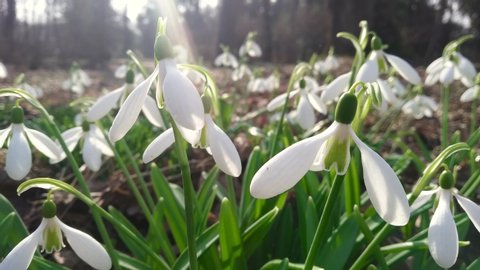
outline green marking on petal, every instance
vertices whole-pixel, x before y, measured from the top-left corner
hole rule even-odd
[[[47,223],[44,229],[42,234],[43,238],[43,249],[44,249],[46,253],[52,253],[53,251],[57,251],[61,250],[64,246],[62,235],[58,222],[53,218],[49,219],[46,219]]]
[[[349,138],[340,139],[336,137],[332,137],[327,140],[325,147],[326,147],[326,154],[324,159],[324,163],[325,169],[330,169],[335,168],[337,173],[343,175],[346,171],[348,167],[350,159],[350,142]]]

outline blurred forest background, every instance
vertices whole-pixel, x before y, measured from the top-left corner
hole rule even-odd
[[[235,53],[250,30],[258,33],[257,40],[264,50],[261,61],[268,62],[287,63],[308,59],[312,53],[326,53],[330,46],[334,46],[337,54],[346,55],[353,53],[350,43],[335,37],[338,31],[358,32],[358,22],[363,19],[368,20],[370,28],[375,30],[389,46],[388,51],[403,56],[414,63],[426,63],[440,55],[445,44],[452,39],[469,32],[476,36],[475,40],[467,42],[461,51],[476,62],[480,60],[480,0],[175,0],[144,0],[0,0],[0,61],[11,64],[22,65],[33,69],[61,66],[66,67],[74,60],[81,60],[82,64],[99,68],[113,58],[124,57],[126,49],[132,49],[146,57],[151,57],[155,30],[158,16],[167,16],[172,27],[169,33],[175,43],[191,48],[194,59],[210,61],[220,52],[219,43],[230,46]]]

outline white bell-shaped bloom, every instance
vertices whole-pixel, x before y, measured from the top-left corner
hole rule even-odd
[[[107,270],[111,268],[112,264],[110,257],[103,246],[91,236],[67,225],[62,222],[55,216],[51,218],[43,218],[41,223],[37,229],[31,234],[20,242],[6,257],[0,264],[0,270],[26,270],[30,264],[36,251],[38,246],[41,246],[42,250],[48,253],[59,250],[64,247],[62,233],[66,236],[65,237],[75,253],[84,261],[94,269]]]
[[[471,87],[468,89],[461,95],[460,100],[462,102],[469,102],[474,100],[480,98],[480,86],[478,85],[474,85],[476,86]]]
[[[303,78],[305,86],[302,89],[301,85],[300,80],[296,82],[293,89],[290,93],[289,98],[292,98],[299,94],[300,94],[297,105],[296,110],[294,114],[294,118],[301,127],[306,130],[312,129],[316,122],[315,114],[315,110],[323,114],[327,114],[327,109],[325,104],[315,93],[319,87],[318,84],[314,78],[307,76]],[[287,93],[283,93],[270,101],[267,105],[267,110],[272,111],[280,107],[284,104]]]
[[[197,131],[189,130],[178,126],[185,140],[194,146],[194,147],[199,146],[206,149],[208,153],[212,155],[218,167],[225,173],[232,176],[237,177],[241,174],[242,167],[240,158],[235,146],[231,140],[214,122],[209,114],[205,114],[205,126],[203,130]],[[150,143],[145,150],[142,158],[144,163],[148,163],[160,155],[175,142],[174,134],[172,128],[165,131]]]
[[[34,87],[29,84],[25,82],[15,86],[17,87],[15,88],[21,89],[27,92],[35,98],[41,98],[43,95],[43,91],[42,89],[38,87]]]
[[[315,63],[314,66],[314,70],[319,73],[321,74],[325,74],[331,72],[335,70],[339,67],[339,62],[337,58],[332,54],[328,54],[326,58],[324,60],[320,60]]]
[[[336,121],[322,133],[296,143],[285,149],[264,164],[253,177],[250,187],[250,191],[253,197],[261,199],[267,199],[282,193],[293,187],[309,170],[328,170],[332,168],[336,170],[338,174],[344,174],[348,167],[350,159],[349,147],[351,138],[355,142],[361,153],[364,180],[367,192],[373,205],[380,217],[390,224],[399,226],[404,225],[408,222],[410,211],[405,191],[393,170],[384,159],[372,150],[358,138],[349,124],[343,124]]]
[[[396,92],[399,91],[395,89],[395,85],[392,84],[388,81],[382,79],[378,79],[377,81],[378,87],[382,96],[382,102],[380,106],[381,111],[385,111],[388,105],[391,105],[395,107],[399,107],[402,105],[402,101],[397,97]]]
[[[23,123],[13,123],[7,128],[0,131],[0,148],[4,145],[7,138],[11,135],[9,140],[7,143],[7,149],[5,169],[9,177],[15,180],[22,180],[29,172],[32,165],[32,154],[29,142],[44,155],[55,160],[61,153],[61,149],[46,135],[36,130],[25,127]]]
[[[123,65],[118,66],[116,70],[114,72],[114,76],[117,78],[121,79],[125,79],[128,71],[129,70],[129,66],[125,64],[121,64]],[[143,77],[141,73],[137,72],[135,72],[134,78],[133,85],[138,85],[142,80],[143,82]]]
[[[89,110],[87,114],[87,121],[92,122],[99,120],[109,113],[113,109],[119,107],[119,105],[123,103],[129,91],[134,88],[132,84],[127,83],[119,88],[114,90],[99,98],[92,106]],[[151,96],[147,95],[141,108],[141,110],[146,118],[148,119],[151,124],[157,127],[165,127],[160,112],[157,107],[155,100]]]
[[[267,77],[268,78],[260,77],[255,78],[251,77],[251,78],[247,85],[247,91],[253,93],[264,93],[271,92],[278,88],[276,78],[271,76]]]
[[[426,72],[427,76],[425,80],[425,85],[430,86],[438,82],[447,85],[451,84],[455,80],[460,80],[465,86],[469,87],[473,86],[474,78],[477,73],[475,67],[470,60],[465,57],[459,52],[454,52],[449,56],[443,56],[435,60],[426,68]]]
[[[406,114],[412,115],[415,119],[420,119],[424,117],[432,117],[433,113],[437,111],[438,109],[438,104],[430,97],[422,95],[418,95],[411,100],[405,103],[402,107],[402,111]]]
[[[241,64],[233,71],[231,76],[233,81],[237,81],[242,79],[246,76],[251,79],[253,76],[253,74],[250,68],[245,64]]]
[[[237,68],[239,64],[237,59],[234,55],[227,51],[225,51],[223,52],[215,58],[214,62],[215,66],[220,66],[226,67]]]
[[[430,253],[437,264],[443,268],[448,268],[454,265],[458,256],[458,237],[456,225],[451,210],[450,202],[454,196],[459,204],[465,211],[477,230],[480,232],[480,207],[468,198],[461,196],[455,188],[446,189],[439,187],[433,190],[422,191],[411,207],[413,212],[431,199],[435,194],[438,199],[438,205],[430,222],[428,233],[428,242]]]
[[[92,82],[89,76],[86,72],[81,69],[77,67],[78,68],[73,68],[73,69],[70,73],[69,78],[63,82],[62,87],[65,90],[70,90],[75,93],[79,95],[83,95],[85,88],[90,86]]]
[[[8,73],[5,65],[1,62],[0,63],[0,79],[3,79],[7,77],[8,75]]]
[[[132,91],[120,108],[113,122],[109,132],[110,139],[115,142],[121,139],[134,124],[143,107],[153,105],[148,100],[148,93],[153,82],[157,79],[156,99],[164,101],[166,109],[171,115],[174,121],[179,125],[188,129],[195,130],[199,130],[204,126],[203,105],[198,92],[193,83],[181,72],[177,68],[174,60],[169,57],[160,61],[151,74]]]
[[[83,160],[89,169],[93,171],[97,171],[100,169],[102,162],[102,155],[110,156],[115,156],[113,152],[100,129],[94,124],[84,124],[85,128],[80,126],[69,129],[62,133],[62,137],[68,147],[69,151],[73,151],[78,144],[80,140],[83,140],[82,153]],[[66,154],[63,152],[57,159],[50,159],[50,163],[54,164],[59,162],[65,158]]]
[[[241,46],[239,50],[239,55],[242,57],[248,56],[254,58],[263,56],[262,55],[262,51],[260,46],[255,41],[250,38],[247,38],[247,40]]]

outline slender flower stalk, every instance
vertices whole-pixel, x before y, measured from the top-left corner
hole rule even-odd
[[[449,105],[450,99],[450,89],[449,85],[444,85],[442,86],[441,95],[442,105],[441,126],[441,145],[442,149],[444,149],[449,145],[448,124]]]

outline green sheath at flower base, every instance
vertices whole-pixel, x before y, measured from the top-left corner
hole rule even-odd
[[[306,82],[304,78],[302,78],[299,83],[301,89],[305,89],[306,85]]]
[[[357,99],[355,95],[356,94],[349,93],[345,93],[340,99],[336,107],[335,116],[335,121],[336,121],[343,124],[351,124],[355,116],[357,107]]]
[[[169,38],[165,35],[158,35],[155,41],[154,48],[154,52],[155,58],[158,62],[164,59],[173,57],[173,51]]]
[[[375,36],[373,36],[371,40],[371,49],[374,50],[381,50],[383,45],[381,39],[379,37]]]
[[[55,204],[52,200],[47,200],[43,203],[42,210],[42,216],[45,218],[53,218],[55,215],[56,217],[57,209],[57,208]]]
[[[85,133],[86,132],[90,130],[90,123],[86,121],[83,121],[82,124],[82,129]]]
[[[135,74],[132,69],[128,69],[126,74],[125,81],[128,84],[133,84],[135,78]]]
[[[446,170],[444,171],[443,171],[439,178],[439,182],[440,186],[444,189],[449,189],[453,188],[455,184],[455,180],[453,175],[450,171]]]
[[[24,122],[24,113],[23,109],[20,106],[16,106],[11,109],[11,122],[15,124],[20,124]]]

